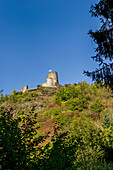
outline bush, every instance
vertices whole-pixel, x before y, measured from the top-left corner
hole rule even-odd
[[[77,98],[72,99],[74,98],[71,98],[71,99],[67,101],[66,106],[68,110],[72,110],[73,111],[77,110],[81,111],[88,108],[87,107],[88,102],[84,97],[83,99]]]
[[[91,105],[91,111],[99,112],[99,113],[103,110],[101,102],[97,100],[96,102]]]
[[[40,126],[37,122],[35,125],[35,129],[39,129],[40,127]]]
[[[12,94],[9,96],[9,102],[14,102],[14,104],[17,100],[16,101],[16,96]]]
[[[29,97],[30,95],[30,93],[29,92],[26,92],[22,93],[22,96],[25,97]]]
[[[28,97],[21,99],[24,101],[30,101],[32,100]]]
[[[6,102],[5,101],[5,99],[2,93],[0,95],[1,96],[0,99],[0,103]]]
[[[56,116],[55,121],[57,123],[63,123],[63,124],[69,121],[69,119],[66,115],[62,114],[60,114]]]
[[[97,90],[98,90],[96,86],[97,85],[92,84],[91,87],[91,89],[93,94],[97,94]]]
[[[81,111],[85,109],[86,109],[88,104],[91,99],[91,89],[89,85],[89,84],[84,81],[85,82],[80,82],[79,84],[75,86],[76,85],[69,85],[68,87],[64,87],[58,90],[58,92],[56,94],[56,100],[61,102],[63,106],[64,105],[65,106],[66,104],[67,109],[74,111],[77,110]]]
[[[17,112],[17,116],[24,115],[24,111],[20,110]]]
[[[66,101],[71,98],[73,97],[77,97],[78,95],[78,93],[79,95],[81,91],[79,86],[69,85],[71,86],[61,88],[61,90],[60,88],[56,94],[56,100],[61,102],[62,101]]]
[[[44,113],[45,118],[46,117],[50,117],[49,116],[53,117],[57,115],[61,112],[62,108],[60,107],[56,108],[52,108]]]
[[[37,133],[35,137],[38,138],[42,136],[44,136],[44,132],[42,131],[37,131]]]
[[[103,119],[103,123],[102,121],[103,125],[101,125],[105,128],[110,128],[108,127],[113,126],[113,119],[111,119],[109,115],[106,113],[105,115],[104,113]]]
[[[17,100],[18,104],[22,103],[21,102],[21,98],[20,98]]]
[[[13,95],[16,95],[17,94],[16,90],[13,90]]]
[[[33,92],[31,92],[31,97],[37,97],[39,95],[37,93]]]

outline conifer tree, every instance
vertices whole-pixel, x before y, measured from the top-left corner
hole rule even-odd
[[[84,74],[92,78],[93,82],[94,80],[96,81],[101,80],[106,84],[110,84],[108,85],[113,86],[113,0],[100,0],[99,3],[96,4],[91,6],[90,12],[94,18],[95,17],[99,18],[101,25],[99,29],[95,31],[90,30],[89,33],[90,36],[96,44],[95,52],[95,56],[92,56],[93,60],[97,62],[98,62],[99,66],[97,69],[91,72],[89,71],[84,71]]]

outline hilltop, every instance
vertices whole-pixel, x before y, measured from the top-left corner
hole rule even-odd
[[[83,169],[84,166],[89,166],[93,167],[96,161],[95,168],[100,165],[100,169],[106,166],[113,167],[113,166],[108,164],[112,162],[113,136],[113,92],[109,87],[105,87],[104,82],[95,83],[90,85],[84,81],[77,84],[71,85],[67,85],[64,87],[59,86],[55,87],[47,87],[39,86],[34,90],[30,90],[23,92],[21,91],[17,93],[14,89],[12,94],[4,96],[1,94],[0,102],[2,119],[6,119],[6,123],[10,120],[10,122],[17,121],[18,127],[21,131],[23,138],[23,142],[26,145],[34,141],[41,141],[37,144],[32,144],[33,148],[37,146],[43,150],[36,151],[36,158],[34,157],[34,153],[28,149],[31,162],[37,160],[36,166],[38,166],[43,169],[43,166],[46,165],[47,169],[57,167],[57,162],[59,162],[59,165],[57,169],[61,169],[61,164],[64,170],[67,166],[66,163],[68,160],[68,168],[73,167],[74,170],[76,166],[80,168],[78,169]],[[26,128],[29,129],[24,133],[28,135],[26,138],[23,134]],[[28,165],[32,167],[36,165],[34,165],[28,161]],[[41,153],[42,162],[39,161],[40,157]],[[7,116],[11,114],[11,120]],[[9,125],[14,129],[13,124]],[[3,122],[3,127],[7,126]],[[86,159],[84,161],[84,155]]]

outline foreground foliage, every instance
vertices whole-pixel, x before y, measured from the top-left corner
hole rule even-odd
[[[0,112],[0,163],[1,169],[53,169],[57,170],[70,169],[107,169],[113,169],[113,107],[112,109],[113,101],[112,92],[108,87],[104,87],[104,84],[100,83],[101,84],[95,83],[91,85],[85,82],[81,82],[77,85],[69,85],[68,87],[64,87],[60,88],[56,94],[52,99],[50,104],[48,108],[38,114],[35,109],[26,114],[23,110],[18,111],[16,115],[12,114],[12,109],[7,112],[7,108],[1,107]],[[46,133],[40,130],[45,122],[48,127],[50,122],[53,124],[54,131],[53,133],[49,132]],[[35,101],[31,96],[31,102]],[[26,94],[30,96],[32,94]],[[36,94],[34,92],[33,96]]]

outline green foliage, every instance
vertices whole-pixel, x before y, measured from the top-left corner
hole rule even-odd
[[[22,138],[20,129],[18,127],[18,120],[14,120],[12,117],[13,116],[9,113],[1,113],[0,118],[0,134],[1,138],[0,142],[1,146],[0,151],[1,149],[0,156],[0,160],[1,168],[4,169],[24,169],[26,167],[27,169],[27,158],[28,154],[26,150],[25,143],[22,142],[21,138]]]
[[[20,97],[17,101],[18,103],[19,104],[20,104],[22,100]]]
[[[53,117],[57,115],[61,112],[62,108],[60,107],[56,108],[52,108],[45,112],[44,115],[45,117],[49,117],[49,116]]]
[[[17,116],[24,115],[24,111],[20,110],[17,112]]]
[[[74,145],[76,145],[76,149],[75,156],[76,159],[75,166],[79,167],[80,166],[86,167],[89,165],[87,164],[93,163],[94,160],[96,162],[102,154],[102,152],[99,145],[97,143],[98,137],[99,139],[98,132],[94,127],[92,120],[83,116],[79,117],[75,117],[70,127],[69,141],[72,142],[69,144]]]
[[[29,92],[25,92],[23,93],[22,94],[23,97],[28,97],[30,95]]]
[[[24,98],[21,99],[24,101],[30,101],[32,100],[28,97]]]
[[[113,126],[113,119],[111,119],[109,115],[106,113],[105,115],[104,113],[103,120],[102,124],[103,122],[103,127],[106,128],[110,128],[108,127]]]
[[[111,168],[112,170],[113,164],[111,161],[112,159],[112,143],[113,139],[111,131],[101,131],[101,129],[96,129],[93,122],[88,118],[87,118],[83,116],[79,117],[75,117],[73,121],[70,126],[70,130],[68,132],[58,135],[56,131],[54,134],[54,137],[52,141],[52,144],[50,143],[48,148],[45,153],[45,159],[41,160],[43,161],[42,166],[45,169],[59,169],[57,170],[64,169],[81,169],[79,170],[86,169],[106,169],[106,170]],[[110,151],[109,161],[108,156],[109,152]],[[110,149],[111,146],[111,151]],[[108,147],[109,149],[107,150]]]
[[[39,123],[36,123],[35,125],[35,129],[39,129],[40,127]]]
[[[90,169],[99,170],[112,170],[113,169],[113,165],[110,161],[110,163],[108,163],[105,161],[101,160],[99,161],[94,164],[89,166]]]
[[[69,85],[68,87],[64,87],[58,90],[58,92],[56,94],[57,98],[56,96],[56,100],[61,102],[62,104],[62,105],[66,106],[68,110],[72,110],[73,111],[77,110],[81,111],[85,109],[86,109],[88,104],[91,99],[91,89],[88,83],[84,82],[80,82],[79,84],[75,86],[76,85]]]
[[[105,128],[101,130],[100,131],[99,143],[103,151],[103,155],[104,159],[108,162],[112,162],[113,164],[113,127],[110,126],[109,128]]]
[[[99,112],[99,113],[103,110],[101,102],[97,100],[97,101],[94,102],[91,106],[91,111]]]
[[[100,79],[104,81],[104,83],[108,84],[112,87],[113,82],[113,78],[112,67],[113,63],[112,59],[113,55],[113,35],[112,37],[113,31],[113,1],[111,0],[100,0],[96,2],[98,2],[91,6],[91,10],[90,11],[93,17],[97,17],[100,21],[100,27],[97,31],[97,29],[94,31],[90,30],[89,32],[90,36],[96,44],[96,48],[94,49],[96,53],[95,52],[95,56],[92,57],[93,60],[97,62],[99,66],[98,69],[95,70],[91,72],[87,71],[84,71],[84,73],[88,76],[92,78],[92,80],[99,81]]]
[[[70,85],[67,87],[60,88],[52,100],[53,104],[50,105],[42,111],[42,109],[35,109],[37,100],[40,102],[40,107],[45,104],[45,100],[44,95],[41,100],[41,96],[33,103],[33,99],[36,98],[34,92],[16,93],[7,96],[6,107],[4,102],[6,101],[5,96],[1,96],[0,100],[3,104],[0,110],[0,134],[1,138],[0,141],[1,145],[0,147],[1,151],[0,156],[2,169],[38,169],[55,169],[59,170],[64,169],[80,169],[78,170],[87,169],[112,169],[113,165],[113,108],[111,108],[113,101],[112,93],[108,87],[100,86],[95,83],[90,86],[87,82],[81,82],[77,85]],[[17,106],[18,102],[21,110],[17,112],[17,116],[12,115],[8,112],[4,113],[4,110],[11,109],[8,104],[10,100],[10,106],[14,106],[14,110]],[[30,106],[31,112],[24,113],[23,109],[26,109],[26,105]],[[30,99],[32,101],[25,103],[26,99]],[[47,139],[48,133],[48,127],[50,131],[50,135]],[[50,90],[42,87],[42,91],[47,90]],[[111,103],[108,105],[105,103]],[[89,108],[91,104],[91,110]],[[95,119],[96,116],[99,119]],[[52,132],[54,127],[54,133]],[[49,122],[51,123],[49,126]]]
[[[97,94],[97,90],[98,90],[96,85],[94,83],[93,85],[92,83],[91,88],[93,94]]]
[[[38,138],[40,137],[43,137],[44,136],[44,132],[42,131],[37,131],[36,135],[34,136]]]
[[[56,116],[55,121],[56,123],[60,123],[64,124],[69,121],[69,118],[64,114],[60,114]]]
[[[9,96],[9,102],[11,103],[13,103],[11,102],[16,103],[16,96],[12,94]]]
[[[31,92],[31,97],[37,97],[39,95],[37,93],[33,92]]]
[[[61,88],[61,90],[60,88],[56,94],[57,98],[55,99],[61,102],[62,101],[66,101],[72,97],[74,97],[78,96],[79,92],[80,94],[80,90],[79,86],[74,87],[76,86],[72,85],[69,85],[71,86]]]
[[[83,98],[82,99],[78,98],[73,98],[75,99],[72,98],[70,99],[66,102],[66,106],[68,110],[72,110],[73,111],[77,110],[81,111],[85,109],[87,109],[87,107],[88,101]]]
[[[16,95],[17,94],[16,90],[13,90],[13,95]]]
[[[4,169],[36,169],[39,167],[39,169],[59,169],[57,170],[64,169],[97,169],[101,168],[105,169],[113,167],[113,163],[111,162],[113,158],[113,128],[104,128],[103,130],[95,127],[94,121],[92,119],[88,118],[84,115],[79,117],[74,116],[72,123],[70,125],[69,131],[58,135],[57,131],[58,125],[54,130],[54,134],[50,143],[48,143],[40,149],[37,145],[42,142],[45,135],[43,131],[37,131],[37,133],[33,127],[34,125],[39,127],[39,124],[34,122],[27,114],[23,114],[22,117],[14,119],[10,113],[2,113],[0,119],[0,125],[1,145],[1,153],[0,157],[2,161],[1,166]],[[56,122],[60,123],[65,123],[68,121],[68,117],[62,113],[56,116]]]
[[[2,99],[4,97],[3,94],[3,93],[0,94],[1,96]]]
[[[3,94],[1,92],[0,97],[1,95],[0,99],[0,103],[3,103],[5,100]]]

